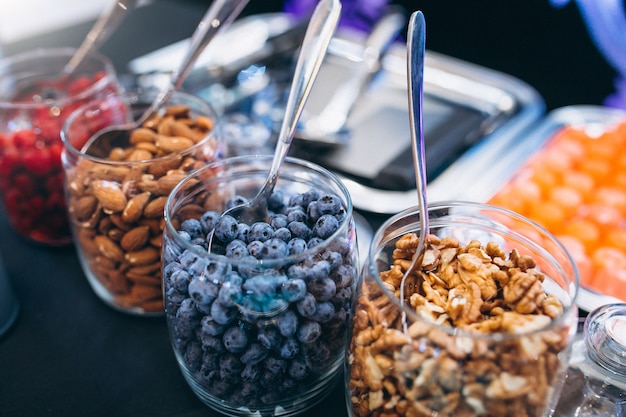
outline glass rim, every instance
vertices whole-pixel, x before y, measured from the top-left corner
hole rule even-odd
[[[83,151],[84,147],[78,150],[66,137],[66,129],[84,110],[96,105],[104,100],[112,98],[118,98],[128,104],[133,105],[127,99],[136,97],[145,92],[152,92],[153,88],[137,88],[132,90],[127,90],[120,92],[112,92],[101,98],[92,100],[79,107],[70,114],[64,122],[60,134],[61,140],[63,144],[63,152],[70,152],[74,157],[83,158],[95,163],[116,166],[137,165],[162,161],[186,155],[206,145],[207,142],[213,138],[217,138],[217,142],[221,142],[219,132],[220,128],[219,121],[217,114],[211,105],[201,98],[190,93],[180,90],[175,90],[170,99],[179,96],[184,97],[193,101],[203,107],[203,114],[209,117],[213,120],[214,124],[213,128],[200,140],[184,150],[170,153],[156,158],[132,161],[121,161],[109,159],[105,157],[100,157],[88,154]],[[85,145],[90,142],[92,138],[106,128],[115,126],[122,127],[128,124],[125,123],[108,126],[95,132],[85,143]],[[159,89],[155,87],[153,92],[158,93]]]
[[[116,72],[112,61],[104,55],[94,51],[87,56],[87,59],[104,64],[103,69],[107,76],[102,78],[91,84],[86,88],[75,94],[67,95],[58,98],[48,99],[44,99],[40,101],[16,102],[0,97],[0,109],[4,108],[25,109],[35,109],[57,105],[65,105],[74,101],[78,101],[90,96],[96,92],[103,89],[111,83],[118,84]],[[8,74],[2,71],[13,65],[31,60],[39,60],[51,57],[58,57],[62,56],[66,57],[68,62],[76,50],[76,48],[66,47],[58,48],[39,48],[32,50],[23,52],[0,59],[0,78],[6,77]]]
[[[412,215],[419,215],[419,206],[412,206],[394,215],[385,221],[374,234],[371,241],[363,268],[368,270],[385,295],[403,312],[416,321],[424,321],[429,325],[450,335],[478,340],[509,340],[541,333],[558,326],[563,322],[568,320],[573,310],[577,312],[578,308],[575,302],[580,288],[580,279],[577,266],[572,256],[562,243],[544,227],[533,221],[510,210],[488,204],[469,201],[451,200],[447,201],[439,201],[428,204],[428,212],[448,207],[467,208],[477,210],[487,210],[493,213],[502,214],[532,227],[546,237],[561,251],[572,270],[572,281],[563,291],[569,296],[569,305],[563,305],[563,313],[544,326],[527,331],[516,333],[508,332],[488,333],[466,330],[440,324],[423,315],[419,314],[409,305],[400,303],[400,301],[385,285],[375,264],[376,256],[384,246],[392,239],[406,233],[406,231],[383,239],[383,231],[395,223]],[[510,231],[514,232],[515,238],[546,252],[542,247],[525,236],[507,227]],[[419,229],[419,222],[413,222],[409,224],[413,231]],[[548,253],[551,261],[558,262]],[[500,224],[497,220],[492,221]]]
[[[269,170],[273,155],[266,155],[245,155],[226,158],[206,165],[191,172],[172,189],[166,201],[164,209],[164,227],[180,246],[187,250],[191,250],[195,253],[213,259],[225,259],[233,265],[255,265],[270,268],[276,265],[281,265],[287,262],[296,262],[322,250],[329,246],[335,237],[345,230],[351,222],[353,210],[353,206],[350,194],[344,184],[335,174],[321,166],[299,158],[287,156],[283,163],[303,167],[328,177],[341,191],[345,200],[346,216],[336,231],[322,243],[306,250],[301,253],[276,259],[256,259],[255,262],[229,258],[222,255],[210,253],[203,249],[184,240],[172,224],[173,217],[171,212],[177,196],[191,179],[204,171],[209,171],[221,166],[246,163],[253,161],[264,162]],[[219,180],[223,181],[229,177],[214,177],[209,178],[209,183]]]

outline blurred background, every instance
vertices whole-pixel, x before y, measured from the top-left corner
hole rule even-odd
[[[454,0],[421,1],[416,0],[401,0],[390,2],[402,6],[409,12],[420,9],[424,12],[427,23],[427,48],[454,57],[512,75],[526,82],[539,91],[545,101],[547,110],[571,104],[602,104],[604,99],[613,92],[616,72],[598,51],[589,34],[579,8],[573,1],[559,8],[553,6],[549,0],[486,0],[476,1]],[[0,47],[4,56],[39,46],[72,46],[78,44],[98,14],[108,4],[108,0],[57,0],[53,2],[42,0],[23,0],[19,2],[1,1],[0,6]],[[130,59],[189,36],[210,0],[146,0],[146,4],[155,4],[159,7],[146,7],[133,11],[133,16],[103,45],[102,52],[112,57],[121,74],[127,70],[125,66]],[[286,2],[276,0],[252,0],[242,15],[282,11]],[[360,0],[360,8],[381,4],[381,0]]]

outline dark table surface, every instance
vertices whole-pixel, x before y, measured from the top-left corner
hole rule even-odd
[[[12,230],[0,207],[0,254],[20,304],[20,313],[14,325],[0,339],[0,416],[153,416],[186,417],[219,415],[200,402],[186,384],[176,363],[169,341],[164,318],[146,318],[127,315],[113,310],[97,298],[84,277],[73,247],[50,248],[25,241]],[[589,40],[573,6],[557,12],[536,1],[487,1],[482,4],[491,15],[469,10],[464,1],[453,3],[442,0],[440,6],[423,5],[426,16],[432,16],[427,47],[476,63],[509,73],[533,84],[545,98],[548,109],[569,104],[598,104],[611,90],[613,72],[597,53]],[[130,59],[189,36],[206,7],[199,1],[159,1],[138,10],[103,47],[103,52],[112,58],[120,72],[125,71],[125,65]],[[564,34],[553,36],[551,48],[558,52],[556,57],[545,48],[533,52],[530,45],[511,34],[511,22],[522,25],[515,16],[522,20],[529,15],[528,4],[542,11],[534,22],[535,31],[547,28],[557,34],[560,19],[572,21]],[[5,54],[38,46],[77,45],[92,23],[87,23],[54,34],[5,46]],[[343,387],[339,384],[328,398],[304,415],[346,416]],[[574,57],[580,61],[578,68],[551,67],[557,74],[542,66],[560,58],[563,65],[569,65],[562,44],[575,49],[588,58]],[[540,45],[540,34],[527,27],[528,40],[535,39],[535,46]],[[144,23],[162,21],[164,15],[174,23],[167,26]],[[484,26],[487,21],[492,23],[492,37]],[[479,21],[468,22],[470,11]],[[506,53],[507,48],[519,48],[514,54]],[[567,30],[577,36],[566,40]],[[495,13],[501,13],[501,20],[492,20]],[[382,219],[369,217],[375,226]],[[462,33],[477,25],[476,32]]]

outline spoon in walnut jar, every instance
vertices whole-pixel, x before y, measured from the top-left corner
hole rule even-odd
[[[240,222],[251,224],[257,221],[266,221],[268,214],[268,200],[278,180],[280,168],[289,150],[300,117],[329,45],[338,23],[341,10],[341,3],[337,0],[321,0],[316,7],[309,22],[298,57],[277,142],[271,166],[266,179],[260,191],[251,199],[244,203],[231,207],[221,215],[230,215]],[[213,234],[208,239],[210,253]]]
[[[158,112],[172,95],[176,89],[180,88],[192,69],[198,58],[212,39],[233,22],[243,9],[249,0],[214,0],[194,31],[186,54],[178,69],[171,75],[168,85],[162,89],[148,108],[135,122],[104,128],[91,137],[83,148],[83,152],[90,155],[105,158],[113,147],[127,147],[131,133]]]
[[[405,271],[400,288],[400,300],[402,305],[405,301],[405,286],[406,280],[422,257],[426,238],[429,233],[429,226],[427,196],[427,181],[425,159],[425,151],[423,125],[423,94],[425,43],[425,20],[422,11],[417,11],[412,14],[409,20],[407,42],[407,71],[409,115],[413,157],[417,185],[420,228],[418,243],[409,268]],[[403,315],[403,322],[406,332],[406,323]]]

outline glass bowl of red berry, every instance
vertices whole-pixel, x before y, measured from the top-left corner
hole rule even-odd
[[[184,377],[196,395],[208,406],[225,414],[236,416],[261,415],[296,415],[322,400],[332,389],[342,369],[347,326],[357,282],[357,242],[350,196],[340,180],[327,170],[303,160],[288,158],[282,166],[280,176],[267,205],[269,212],[266,219],[249,224],[223,213],[229,207],[253,198],[264,183],[273,157],[256,155],[228,158],[197,170],[176,186],[165,205],[165,227],[163,237],[163,280],[166,316],[173,349]]]
[[[84,103],[119,91],[119,86],[114,68],[109,59],[99,54],[90,55],[71,75],[64,74],[63,69],[75,52],[72,48],[39,49],[8,57],[0,61],[0,191],[5,212],[14,229],[26,238],[39,243],[53,245],[65,245],[72,241],[64,196],[63,175],[60,156],[63,147],[60,137],[62,125],[69,114]]]

